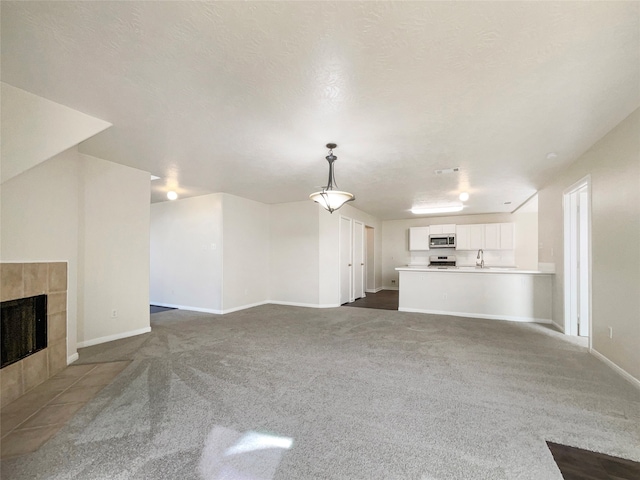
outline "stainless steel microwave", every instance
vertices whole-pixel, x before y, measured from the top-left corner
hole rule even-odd
[[[456,248],[456,234],[431,234],[429,237],[429,249],[442,248]]]

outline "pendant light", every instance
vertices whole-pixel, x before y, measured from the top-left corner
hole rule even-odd
[[[316,202],[331,213],[339,208],[347,202],[355,200],[355,198],[353,194],[343,191],[335,190],[334,187],[337,188],[334,176],[333,164],[337,158],[333,153],[333,149],[337,147],[337,144],[330,143],[325,146],[329,149],[329,154],[325,157],[329,164],[329,174],[327,186],[323,187],[321,191],[313,193],[309,196],[310,199]]]

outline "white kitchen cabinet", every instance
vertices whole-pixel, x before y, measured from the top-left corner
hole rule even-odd
[[[515,227],[513,223],[495,223],[491,224],[483,224],[457,225],[456,232],[457,250],[476,250],[480,249],[491,250],[513,250],[515,246]]]
[[[500,250],[513,250],[515,247],[515,225],[512,223],[500,223]]]
[[[491,224],[484,224],[484,247],[481,247],[487,250],[500,250],[500,243],[501,233],[500,224],[496,223]]]
[[[454,224],[442,224],[440,225],[432,225],[428,228],[430,228],[430,234],[455,234],[456,232],[456,225]]]
[[[477,250],[484,247],[484,224],[473,224],[469,225],[456,225],[456,250]]]
[[[429,250],[429,243],[430,227],[413,227],[409,228],[409,250],[414,251]]]
[[[485,236],[484,249],[489,250],[514,250],[514,223],[495,223],[493,224],[484,224],[484,230]]]
[[[469,226],[469,250],[476,250],[484,248],[484,224],[473,224]]]
[[[470,250],[470,225],[456,225],[456,250]]]

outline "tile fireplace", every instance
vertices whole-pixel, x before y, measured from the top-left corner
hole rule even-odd
[[[26,352],[18,353],[21,358],[7,363],[0,371],[0,403],[6,405],[65,368],[67,363],[67,262],[40,262],[38,263],[0,263],[0,300],[4,305],[9,301],[46,296],[46,314],[40,319],[47,324],[32,331],[28,328],[13,330],[12,336],[23,334],[30,338],[27,342]],[[43,329],[47,339],[43,343]],[[3,336],[5,331],[3,326]]]

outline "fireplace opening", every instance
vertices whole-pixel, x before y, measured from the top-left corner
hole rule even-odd
[[[39,295],[31,297],[1,302],[0,317],[0,346],[1,368],[12,364],[47,347],[47,295]]]

